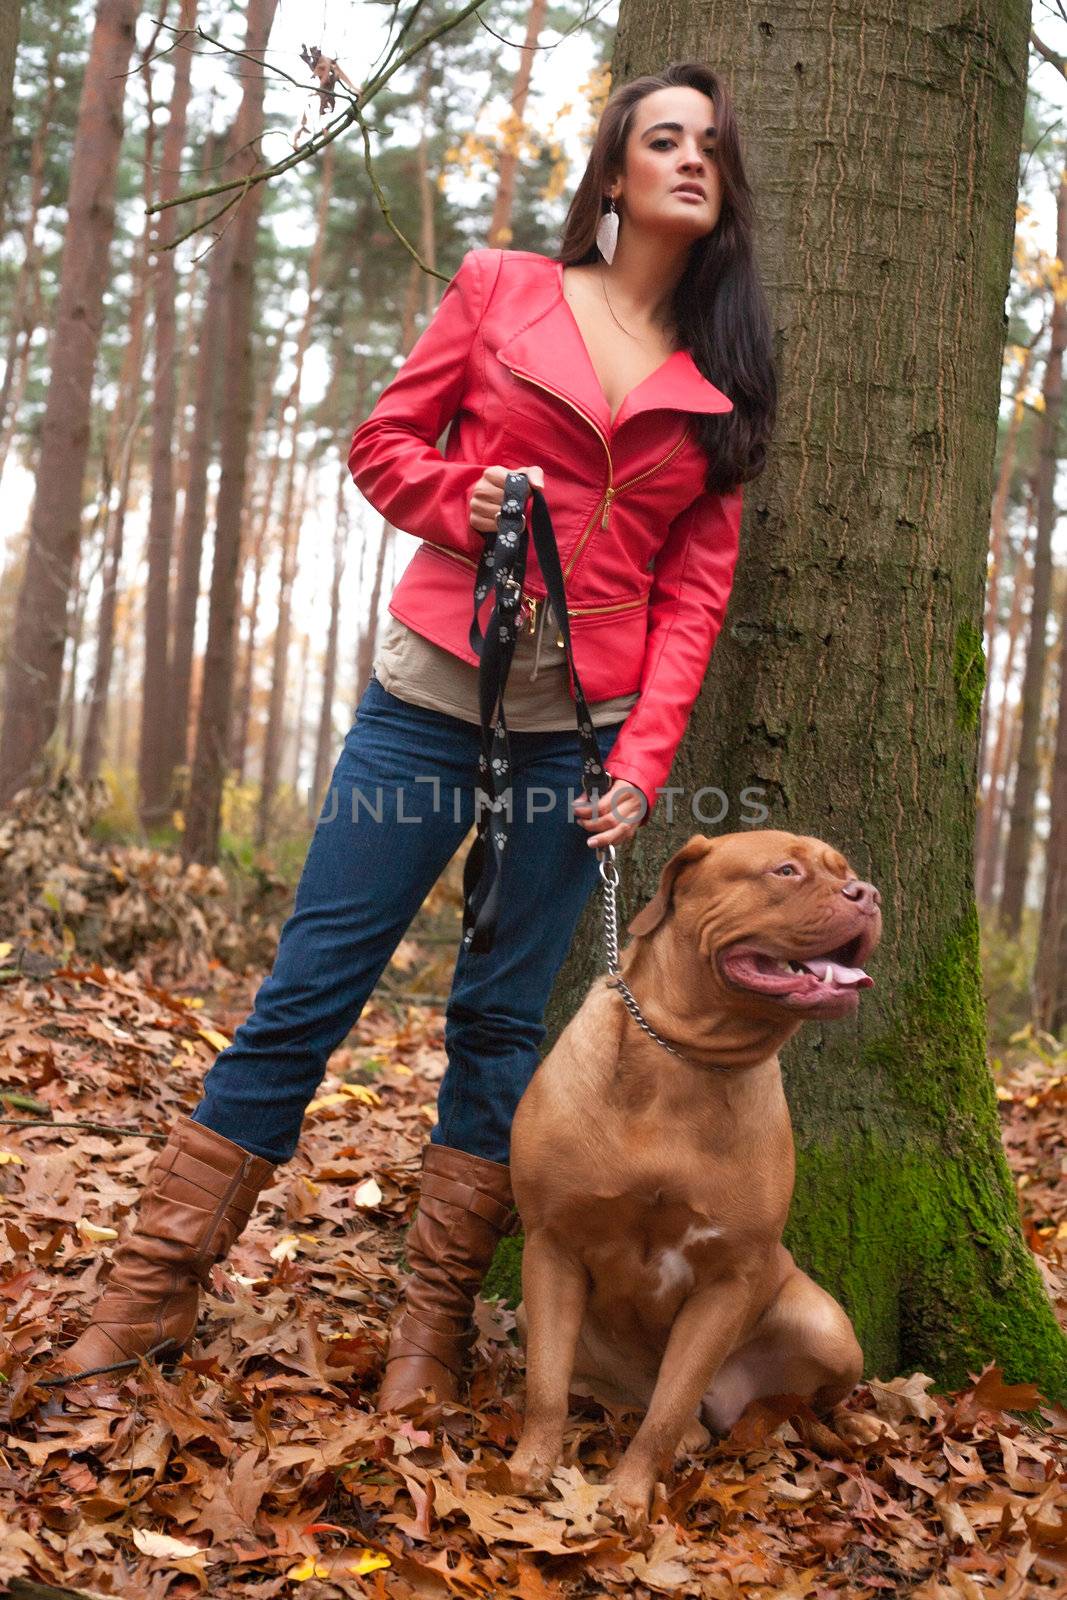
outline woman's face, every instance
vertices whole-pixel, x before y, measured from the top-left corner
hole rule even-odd
[[[690,240],[710,233],[719,219],[722,196],[721,178],[716,157],[716,115],[713,102],[705,93],[687,86],[662,87],[645,96],[634,109],[626,145],[624,173],[610,189],[619,210],[631,227],[676,234]],[[679,184],[697,185],[703,195],[677,193]]]

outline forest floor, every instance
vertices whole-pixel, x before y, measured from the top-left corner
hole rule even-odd
[[[744,1597],[915,1596],[922,1600],[1001,1600],[1067,1593],[1067,1411],[990,1366],[958,1393],[935,1394],[925,1373],[892,1374],[857,1385],[848,1408],[878,1421],[880,1437],[863,1446],[798,1411],[755,1405],[700,1457],[681,1456],[657,1491],[648,1540],[632,1540],[599,1509],[599,1486],[640,1419],[576,1396],[552,1496],[539,1502],[508,1494],[504,1464],[522,1424],[523,1370],[512,1308],[481,1299],[469,1403],[425,1409],[388,1430],[371,1408],[401,1270],[397,1262],[444,1062],[442,1004],[455,952],[456,880],[445,875],[310,1105],[297,1155],[280,1169],[204,1297],[196,1345],[179,1364],[56,1389],[36,1385],[51,1348],[73,1339],[99,1290],[112,1242],[175,1115],[196,1104],[204,1071],[250,1007],[263,970],[238,978],[183,930],[130,962],[88,961],[73,945],[42,958],[39,918],[22,918],[34,941],[0,943],[0,1333],[0,1592],[39,1600],[48,1595],[199,1596],[519,1596],[524,1600],[593,1595]],[[1067,1329],[1066,1129],[1067,1062],[1024,1040],[995,1069],[1005,1138],[1028,1242]],[[133,877],[152,916],[165,899],[158,855],[108,855],[117,894],[108,928],[132,914]],[[51,891],[75,924],[95,899],[86,855]],[[265,920],[263,948],[277,935]]]

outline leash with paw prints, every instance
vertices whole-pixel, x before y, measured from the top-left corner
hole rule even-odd
[[[563,576],[555,534],[545,495],[521,472],[508,472],[495,532],[487,535],[475,577],[473,618],[468,639],[479,660],[479,699],[481,746],[478,764],[480,786],[477,798],[477,835],[464,866],[463,946],[476,954],[492,949],[499,915],[502,870],[512,819],[512,765],[503,698],[516,642],[530,533],[554,615],[558,620],[574,685],[583,792],[589,800],[606,793],[613,780],[604,766],[572,651]],[[492,588],[496,599],[484,636],[480,629],[478,611]],[[531,522],[528,526],[524,507],[529,496],[533,501]]]

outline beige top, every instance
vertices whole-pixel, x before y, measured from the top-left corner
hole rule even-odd
[[[391,614],[372,669],[384,689],[411,703],[440,711],[479,725],[478,668],[421,635]],[[536,634],[531,634],[528,625],[520,629],[503,697],[508,729],[518,732],[576,730],[577,707],[570,695],[565,650],[556,644],[556,627],[549,601],[540,608]],[[628,694],[588,704],[594,726],[622,721],[639,698],[639,690]]]

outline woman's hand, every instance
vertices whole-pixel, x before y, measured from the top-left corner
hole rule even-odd
[[[504,485],[507,474],[512,471],[524,473],[532,486],[544,490],[543,470],[538,466],[507,468],[500,466],[487,467],[473,488],[469,505],[469,523],[473,530],[484,535],[496,530],[496,520],[504,499]]]
[[[606,793],[597,798],[597,813],[593,813],[592,803],[584,794],[574,802],[575,817],[590,834],[587,843],[587,848],[605,848],[608,844],[618,846],[632,839],[647,810],[647,802],[642,790],[620,779],[615,779]]]

